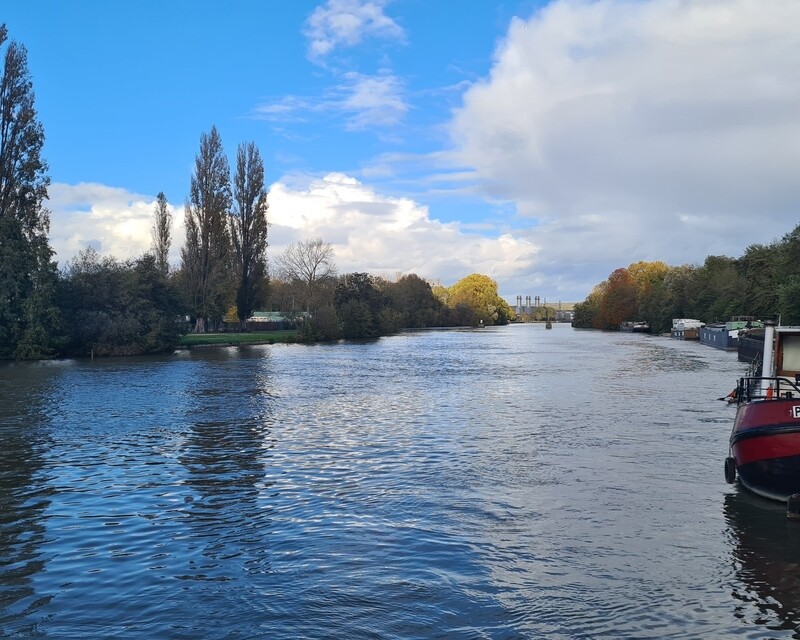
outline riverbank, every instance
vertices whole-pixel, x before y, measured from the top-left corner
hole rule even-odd
[[[183,336],[178,343],[178,347],[191,349],[197,347],[220,346],[253,345],[297,342],[299,333],[295,330],[280,330],[278,331],[268,331],[241,333],[222,333],[188,334]]]

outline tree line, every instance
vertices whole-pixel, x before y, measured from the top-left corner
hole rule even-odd
[[[415,274],[407,274],[392,280],[364,273],[349,273],[341,276],[330,277],[320,282],[317,291],[318,305],[314,313],[304,320],[301,330],[302,338],[308,340],[328,340],[340,338],[368,338],[391,334],[403,328],[506,325],[514,318],[513,312],[507,303],[499,296],[497,283],[486,275],[472,274],[447,287],[431,284]],[[286,278],[285,272],[274,285],[276,292],[275,302],[288,308],[286,296],[299,281]]]
[[[267,264],[268,204],[263,161],[253,142],[239,144],[232,172],[216,126],[201,136],[184,210],[186,234],[177,269],[169,267],[173,220],[166,194],[159,192],[154,206],[151,250],[137,258],[122,261],[87,248],[59,269],[48,241],[50,215],[45,205],[50,180],[46,161],[41,157],[45,134],[36,112],[25,47],[13,41],[5,46],[0,93],[0,359],[22,359],[91,355],[130,355],[174,350],[182,333],[246,329],[246,323],[255,310],[270,307],[296,316],[302,340],[375,337],[409,327],[506,324],[514,314],[497,292],[497,284],[487,276],[472,274],[450,287],[433,286],[412,273],[391,281],[365,273],[337,274],[332,246],[319,238],[297,241],[277,257],[271,278]],[[0,48],[7,44],[7,28],[0,24]]]
[[[586,328],[615,329],[624,321],[639,320],[648,322],[654,332],[668,332],[673,318],[695,318],[706,322],[725,321],[736,315],[749,315],[759,318],[780,317],[782,324],[800,325],[800,224],[790,232],[771,243],[749,245],[741,257],[708,256],[702,265],[669,266],[662,262],[638,262],[612,272],[606,280],[596,285],[584,301],[576,305],[573,326]]]

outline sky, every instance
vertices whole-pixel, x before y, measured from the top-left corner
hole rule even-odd
[[[51,244],[61,267],[87,246],[124,260],[148,251],[156,194],[165,192],[175,217],[171,263],[179,266],[184,210],[201,135],[216,126],[231,161],[239,144],[255,142],[264,160],[269,192],[269,261],[291,243],[317,238],[332,244],[339,273],[363,271],[392,278],[409,272],[447,286],[474,272],[491,276],[509,302],[530,295],[553,301],[580,301],[615,269],[640,260],[662,260],[671,265],[701,264],[708,255],[740,256],[752,244],[774,242],[800,223],[800,3],[795,0],[437,0],[237,0],[226,3],[204,0],[109,2],[105,0],[0,0],[0,16],[12,38],[26,46],[50,171]]]

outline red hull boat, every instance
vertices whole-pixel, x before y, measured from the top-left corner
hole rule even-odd
[[[770,499],[785,501],[794,494],[800,494],[800,327],[777,327],[772,323],[765,323],[765,345],[761,375],[741,378],[730,400],[737,402],[737,411],[730,439],[730,455],[725,462],[725,477],[732,484],[737,478],[742,485],[754,493]]]

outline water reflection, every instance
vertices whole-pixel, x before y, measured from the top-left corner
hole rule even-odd
[[[778,512],[754,517],[736,495],[722,504],[726,486],[717,462],[726,448],[731,411],[716,401],[740,367],[734,355],[676,341],[525,326],[466,332],[426,332],[367,343],[198,350],[166,357],[66,363],[54,374],[34,367],[0,368],[0,617],[0,633],[55,637],[175,638],[222,637],[287,638],[354,637],[616,638],[789,637],[798,623],[796,532]]]
[[[47,558],[43,548],[46,541],[44,514],[51,502],[52,492],[47,486],[44,468],[44,452],[49,445],[48,430],[48,410],[53,380],[59,373],[59,366],[2,365],[5,382],[0,388],[0,525],[0,621],[4,628],[22,633],[31,632],[35,625],[26,620],[26,616],[48,601],[52,596],[38,596],[34,584],[34,577],[45,569]]]
[[[266,474],[271,447],[269,420],[271,396],[264,370],[268,368],[268,354],[245,350],[229,361],[229,350],[219,350],[214,354],[196,363],[192,385],[187,389],[186,416],[188,432],[179,455],[180,463],[187,469],[186,486],[193,491],[186,499],[187,524],[191,529],[193,538],[205,560],[191,559],[185,579],[226,580],[236,579],[242,565],[248,573],[265,573],[269,571],[269,555],[267,545],[273,507],[267,502],[269,490],[273,483]],[[242,376],[242,367],[253,367],[249,375]]]
[[[784,505],[759,498],[743,491],[725,495],[724,511],[732,539],[732,558],[735,572],[739,580],[733,583],[732,595],[737,603],[735,614],[743,623],[760,626],[773,633],[777,631],[793,632],[791,637],[800,638],[800,523],[789,521],[786,517]]]

